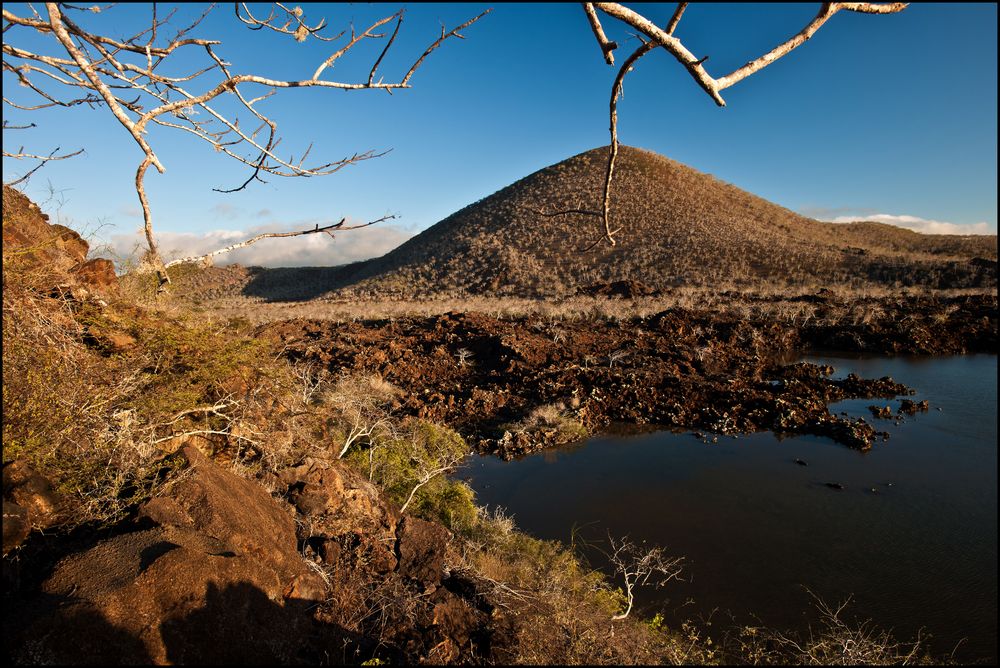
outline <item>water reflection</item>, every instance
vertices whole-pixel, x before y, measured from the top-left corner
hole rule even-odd
[[[899,638],[911,638],[922,627],[934,635],[934,650],[947,653],[963,638],[968,638],[955,655],[959,659],[995,658],[997,618],[997,357],[983,355],[947,358],[805,358],[836,367],[836,375],[889,376],[918,390],[913,399],[929,399],[931,410],[899,421],[874,419],[867,406],[889,404],[895,414],[901,400],[848,400],[830,408],[873,421],[892,437],[864,454],[815,436],[781,438],[766,432],[707,444],[685,432],[603,435],[569,448],[548,451],[509,463],[483,457],[469,463],[465,470],[482,503],[507,507],[521,528],[537,536],[568,541],[573,526],[595,542],[610,532],[660,544],[687,558],[686,581],[643,598],[647,611],[664,610],[691,617],[730,613],[747,624],[755,613],[764,624],[785,628],[804,627],[809,600],[805,587],[832,603],[853,594],[855,614],[892,628]]]

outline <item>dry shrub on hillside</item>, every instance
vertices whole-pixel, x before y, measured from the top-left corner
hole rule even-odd
[[[25,458],[53,483],[64,504],[62,522],[67,526],[90,522],[111,523],[147,495],[169,474],[174,464],[170,454],[189,440],[229,462],[285,464],[298,454],[282,451],[282,440],[275,437],[287,420],[271,419],[281,413],[281,402],[289,402],[294,379],[285,362],[278,362],[265,344],[232,328],[151,311],[128,304],[120,295],[105,301],[52,288],[34,268],[20,267],[5,255],[3,278],[3,462]],[[267,444],[258,434],[270,430]]]
[[[728,663],[750,665],[837,665],[841,666],[866,665],[878,666],[893,665],[949,665],[955,662],[948,656],[931,657],[924,632],[918,632],[917,637],[909,641],[899,641],[889,632],[876,626],[870,621],[848,621],[850,597],[836,605],[829,604],[810,591],[817,620],[805,634],[782,632],[759,626],[738,626],[724,636],[720,644],[721,654]]]
[[[52,478],[58,492],[70,499],[65,511],[67,521],[113,518],[129,500],[127,491],[144,464],[142,454],[129,441],[130,424],[122,410],[123,399],[136,390],[136,376],[122,369],[118,360],[105,358],[82,344],[84,328],[74,317],[72,300],[40,294],[31,286],[36,276],[25,276],[8,265],[5,257],[3,280],[3,462],[24,458],[30,461]]]
[[[596,208],[592,200],[601,190],[606,170],[606,148],[594,149],[543,169],[455,213],[383,257],[329,275],[325,292],[371,297],[418,297],[447,294],[564,297],[595,283],[637,279],[657,289],[728,282],[744,287],[774,285],[789,289],[817,283],[862,287],[871,281],[890,286],[922,285],[934,288],[995,287],[996,269],[970,262],[974,257],[996,260],[996,237],[956,237],[925,235],[874,224],[838,225],[809,219],[654,153],[622,146],[611,201],[612,217],[624,227],[614,247],[601,246],[583,254],[579,252],[593,242],[590,219],[572,215],[546,216],[546,212]]]
[[[341,460],[356,443],[367,442],[369,448],[382,437],[391,437],[392,422],[390,418],[389,405],[400,393],[399,389],[377,375],[345,376],[338,379],[331,388],[322,393],[321,403],[331,408],[337,417],[338,428],[334,436],[335,443],[331,444],[338,452],[337,458]]]
[[[650,624],[634,619],[613,620],[627,605],[626,595],[599,572],[589,569],[573,551],[555,542],[535,539],[517,531],[511,518],[500,509],[489,510],[478,508],[476,522],[460,534],[459,548],[451,554],[450,571],[460,572],[480,583],[511,620],[515,641],[510,650],[509,663],[536,665],[599,665],[708,664],[716,656],[710,643],[695,627],[686,625],[677,632],[667,631],[662,624]]]

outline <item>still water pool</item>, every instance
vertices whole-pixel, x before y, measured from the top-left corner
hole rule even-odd
[[[853,595],[852,614],[891,629],[898,639],[910,640],[922,628],[933,636],[930,646],[938,654],[954,652],[959,661],[997,658],[997,356],[980,355],[944,358],[807,357],[802,360],[835,366],[835,376],[892,377],[916,390],[913,400],[929,399],[931,410],[900,422],[874,419],[866,408],[871,404],[899,406],[899,400],[850,400],[831,405],[831,411],[864,417],[892,435],[863,454],[821,437],[779,437],[767,432],[707,444],[687,433],[609,434],[507,463],[491,457],[473,458],[459,474],[476,490],[480,504],[505,507],[514,516],[519,528],[537,537],[569,541],[572,531],[595,541],[612,534],[664,545],[670,554],[686,557],[685,581],[643,595],[641,613],[665,612],[669,619],[712,618],[715,628],[736,622],[802,630],[815,618],[806,588],[831,603]],[[590,553],[591,564],[601,566],[600,554]]]

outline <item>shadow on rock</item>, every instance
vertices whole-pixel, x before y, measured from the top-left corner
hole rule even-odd
[[[335,661],[345,646],[351,644],[352,638],[341,629],[311,620],[313,602],[295,599],[275,603],[264,591],[247,583],[220,587],[210,584],[202,607],[182,617],[164,620],[159,627],[167,662],[178,664],[238,664],[249,665],[296,664]]]
[[[44,595],[33,599],[28,606],[18,606],[16,611],[9,609],[10,602],[5,602],[4,641],[4,663],[43,665],[129,665],[152,664],[153,660],[141,639],[127,630],[110,623],[103,615],[79,599],[53,595]],[[25,621],[37,621],[38,625],[28,623],[26,628]]]

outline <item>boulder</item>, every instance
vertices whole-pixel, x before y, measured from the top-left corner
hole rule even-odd
[[[315,659],[319,635],[310,610],[326,596],[325,583],[298,554],[293,516],[262,488],[217,466],[192,446],[180,449],[190,465],[176,484],[143,506],[141,529],[110,538],[60,561],[42,587],[42,595],[24,606],[11,651],[16,661],[35,663],[293,663]]]
[[[441,525],[406,515],[399,524],[397,549],[399,574],[421,583],[430,589],[440,584],[444,568],[444,557],[450,538],[450,532]]]
[[[25,459],[4,463],[2,477],[4,501],[12,503],[25,510],[30,528],[48,528],[58,521],[59,501],[49,481],[32,468]],[[4,514],[5,525],[7,518],[7,510]]]
[[[189,463],[189,473],[158,503],[173,506],[173,514],[168,516],[157,514],[144,508],[142,513],[167,525],[190,527],[203,534],[211,536],[230,546],[237,553],[267,564],[287,581],[302,572],[305,566],[298,552],[293,516],[256,483],[242,478],[216,465],[196,447],[186,444],[180,451]]]
[[[286,469],[280,473],[281,482],[287,486],[288,498],[299,512],[310,519],[312,534],[333,537],[350,533],[360,535],[391,535],[395,533],[399,514],[386,503],[375,486],[356,471],[345,464],[309,457],[301,465]]]
[[[96,258],[84,262],[73,269],[72,272],[80,283],[97,292],[105,294],[116,292],[119,286],[118,278],[115,272],[113,263],[109,260],[102,258]]]

